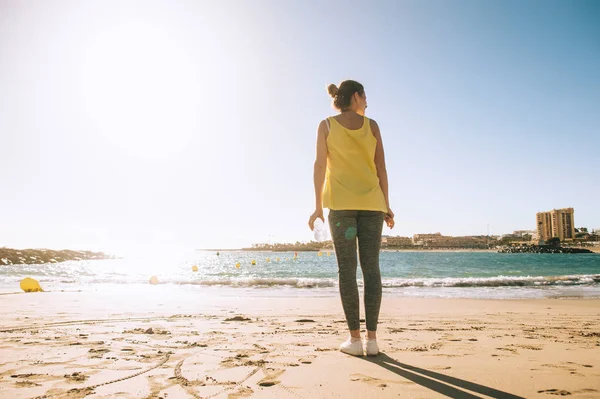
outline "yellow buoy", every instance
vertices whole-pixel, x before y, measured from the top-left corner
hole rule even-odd
[[[242,267],[240,266],[242,265],[238,262],[239,263],[236,263],[235,267],[238,268]]]
[[[159,282],[157,277],[156,276],[152,276],[149,280],[149,283],[153,285],[159,284],[157,283]]]
[[[277,259],[276,257],[276,261],[279,262],[280,260],[279,256]]]
[[[284,259],[287,261],[289,261],[289,258]]]
[[[328,256],[332,255],[331,254],[328,250],[327,255]]]
[[[252,260],[251,263],[251,265],[256,265],[256,261],[254,260]]]
[[[20,281],[20,288],[25,292],[43,292],[43,291],[38,281],[32,278],[28,277]]]
[[[319,256],[322,256],[322,252],[319,251],[317,255],[317,256],[321,257]]]
[[[193,272],[197,272],[198,270],[198,268],[195,264],[193,267],[192,265],[192,270]]]
[[[267,257],[266,260],[267,264],[268,263],[270,262],[270,258]]]

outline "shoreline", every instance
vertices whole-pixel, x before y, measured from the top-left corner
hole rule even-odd
[[[450,252],[467,252],[498,253],[498,249],[494,248],[486,248],[482,249],[478,248],[381,248],[380,252],[439,252],[443,253]],[[282,252],[289,252],[308,253],[328,251],[333,252],[335,251],[330,248],[323,248],[319,250],[281,250],[251,249],[195,249],[195,251],[212,252],[271,252],[275,253]],[[572,247],[574,248],[587,249],[595,253],[600,253],[600,247]]]
[[[0,266],[19,265],[30,264],[28,265],[39,264],[49,264],[75,260],[96,260],[115,259],[115,257],[102,252],[96,252],[85,250],[65,250],[39,249],[19,249],[0,247]]]
[[[437,252],[441,253],[458,252],[475,252],[492,253],[497,252],[497,249],[484,249],[458,248],[454,249],[448,248],[415,249],[412,248],[392,249],[386,248],[381,250],[381,252]]]
[[[185,286],[166,283],[154,286],[147,284],[132,284],[117,286],[112,285],[106,286],[65,289],[54,287],[42,286],[46,295],[69,295],[98,296],[125,295],[132,292],[142,295],[177,296],[196,296],[200,298],[211,298],[220,296],[230,298],[245,298],[250,300],[256,298],[264,298],[287,301],[291,300],[306,299],[310,300],[327,298],[332,299],[340,298],[338,285],[313,287],[277,286],[190,285]],[[456,300],[473,301],[508,301],[579,300],[600,300],[600,289],[587,287],[555,287],[541,289],[516,287],[500,287],[466,288],[462,287],[434,288],[409,287],[404,289],[389,287],[384,284],[382,293],[384,300],[445,300],[452,301]],[[0,286],[0,296],[5,297],[26,294],[17,285],[11,286]],[[364,288],[361,284],[359,288],[359,296],[364,296]]]
[[[481,249],[459,248],[455,249],[437,248],[426,249],[406,248],[382,248],[380,252],[497,252],[497,249]],[[257,249],[197,249],[194,251],[213,252],[271,252],[275,253],[282,252],[289,252],[308,253],[328,251],[333,252],[335,251],[330,248],[323,248],[319,250],[293,250],[293,249],[281,251],[277,250]]]

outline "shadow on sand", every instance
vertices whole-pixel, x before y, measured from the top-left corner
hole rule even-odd
[[[422,386],[452,398],[462,398],[469,399],[481,397],[457,388],[461,388],[493,398],[504,399],[524,399],[523,397],[471,382],[454,377],[399,362],[382,353],[381,353],[375,357],[363,357],[364,360],[378,365],[396,374]]]

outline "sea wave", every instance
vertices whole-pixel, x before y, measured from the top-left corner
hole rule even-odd
[[[233,278],[229,279],[204,280],[194,281],[178,281],[173,283],[183,285],[221,286],[242,287],[277,287],[275,286],[302,288],[322,288],[333,287],[336,285],[336,281],[332,279],[322,278],[321,279],[315,278]]]
[[[511,276],[479,277],[453,278],[443,278],[383,279],[383,286],[389,288],[416,287],[425,287],[429,288],[442,287],[458,287],[462,288],[475,287],[531,287],[564,286],[591,285],[600,284],[600,273],[593,275],[575,275],[553,276]]]
[[[538,288],[553,287],[584,286],[600,287],[600,274],[583,274],[579,275],[543,276],[508,276],[502,275],[490,277],[444,277],[422,278],[382,278],[382,286],[387,289],[410,288],[487,288],[520,287]],[[230,277],[190,279],[180,279],[176,277],[159,276],[159,284],[202,286],[220,286],[238,288],[304,288],[308,289],[319,288],[337,288],[338,284],[337,278],[327,277],[318,278],[280,277],[276,278],[258,277]],[[137,278],[122,279],[118,278],[70,279],[42,277],[38,280],[43,284],[77,285],[82,284],[100,285],[109,284],[125,285],[130,284],[148,284],[148,280]],[[359,287],[364,286],[361,279],[357,281]],[[19,282],[15,280],[12,284]]]
[[[452,278],[414,278],[410,279],[398,278],[384,278],[382,282],[383,288],[393,288],[416,287],[434,288],[441,287],[445,288],[456,287],[460,288],[479,287],[536,287],[600,285],[600,274],[590,275],[539,276],[506,276],[484,277]],[[225,279],[173,282],[182,285],[189,284],[207,286],[256,287],[275,287],[279,286],[301,288],[325,288],[337,286],[337,279],[324,278],[226,278]],[[357,285],[362,286],[363,282],[359,280]]]

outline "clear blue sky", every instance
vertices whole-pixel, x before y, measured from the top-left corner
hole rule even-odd
[[[306,226],[314,202],[312,176],[316,128],[320,120],[334,113],[324,87],[350,77],[364,83],[369,101],[368,115],[379,122],[386,150],[392,207],[398,218],[393,235],[435,232],[451,235],[485,234],[489,223],[492,235],[535,227],[535,212],[574,206],[576,226],[600,227],[600,1],[232,1],[122,2],[36,1],[24,3],[16,0],[0,2],[0,246],[99,249],[118,251],[148,246],[237,247],[257,242],[309,240],[313,236]]]

